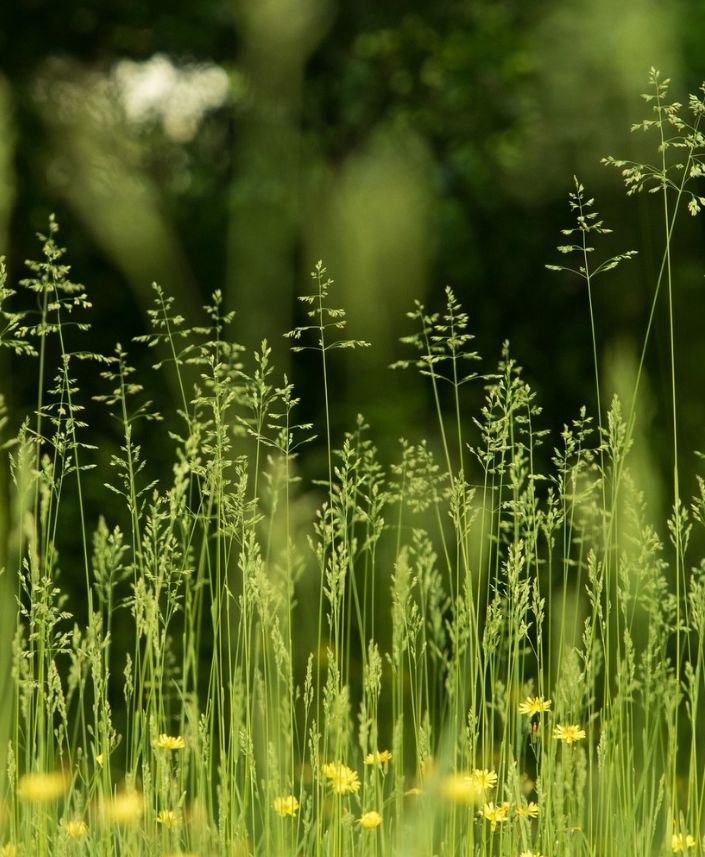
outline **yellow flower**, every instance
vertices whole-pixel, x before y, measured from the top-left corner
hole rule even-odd
[[[509,805],[506,801],[500,806],[495,806],[495,804],[491,802],[483,805],[482,809],[478,811],[485,818],[491,822],[491,830],[495,829],[498,823],[506,822]]]
[[[484,796],[487,792],[496,787],[498,778],[496,772],[485,769],[473,769],[470,776],[471,781],[479,796]]]
[[[163,732],[159,737],[152,742],[154,746],[172,751],[175,750],[184,749],[186,745],[184,739],[180,736],[171,736]]]
[[[178,816],[173,810],[163,810],[158,813],[156,819],[157,823],[163,824],[166,828],[171,828],[177,825],[178,821]]]
[[[694,838],[691,834],[686,834],[685,839],[682,833],[672,835],[671,842],[671,847],[673,852],[683,852],[687,848],[693,847],[697,844]]]
[[[535,852],[528,850],[526,850],[520,854],[520,857],[543,857],[545,856],[539,853],[541,852]]]
[[[550,711],[552,701],[549,699],[545,701],[542,695],[538,697],[527,697],[526,701],[519,704],[518,709],[519,713],[526,715],[535,715],[544,712]]]
[[[299,808],[299,803],[296,797],[292,795],[287,796],[280,796],[275,798],[273,804],[274,810],[282,817],[295,815]]]
[[[586,738],[586,732],[577,725],[559,725],[555,727],[554,726],[553,737],[565,741],[567,745],[571,745],[576,741]]]
[[[461,804],[470,804],[475,802],[478,797],[478,789],[471,776],[464,773],[460,772],[448,775],[443,781],[441,788],[444,798],[454,803]]]
[[[45,802],[56,800],[64,794],[70,783],[60,770],[47,774],[36,773],[23,775],[19,780],[18,791],[19,796],[30,801]]]
[[[7,843],[0,848],[0,854],[3,857],[17,857],[18,853],[18,849],[17,846],[11,843]]]
[[[380,751],[376,751],[367,755],[364,760],[364,765],[377,765],[379,768],[382,764],[386,764],[392,759],[392,753],[388,750]]]
[[[536,818],[539,814],[539,807],[535,802],[531,801],[527,804],[523,805],[517,804],[515,807],[515,814],[523,817]]]
[[[357,773],[340,762],[336,763],[329,763],[322,766],[323,773],[330,780],[333,791],[339,794],[346,794],[350,792],[356,792],[360,789],[360,784]]]
[[[143,811],[143,800],[141,794],[133,790],[126,790],[114,796],[105,811],[108,819],[117,824],[127,824],[140,818]]]
[[[95,760],[98,765],[102,768],[104,766],[105,758],[105,754],[103,753],[99,753],[101,754],[96,755]]]
[[[65,829],[68,836],[72,838],[79,838],[87,832],[87,824],[82,820],[71,820],[66,822]]]
[[[382,817],[378,812],[373,810],[374,811],[369,811],[363,814],[359,820],[359,823],[367,830],[377,827],[382,822]]]

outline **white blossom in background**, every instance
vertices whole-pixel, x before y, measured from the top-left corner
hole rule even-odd
[[[112,76],[118,100],[128,121],[136,125],[161,124],[165,132],[174,142],[183,143],[193,139],[204,116],[207,112],[223,105],[230,97],[230,84],[227,72],[221,67],[211,63],[188,64],[180,67],[173,64],[169,58],[161,54],[157,54],[144,62],[120,60],[113,69]]]

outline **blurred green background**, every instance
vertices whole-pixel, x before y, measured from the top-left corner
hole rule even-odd
[[[587,297],[581,280],[545,271],[544,264],[565,261],[554,249],[573,219],[567,197],[577,174],[613,234],[605,237],[596,257],[638,248],[640,256],[599,280],[595,297],[598,347],[608,390],[623,384],[642,342],[663,245],[658,199],[645,195],[627,199],[618,173],[600,165],[600,157],[656,158],[654,138],[629,133],[630,124],[648,116],[643,100],[651,65],[672,78],[671,96],[685,102],[704,79],[705,5],[699,0],[534,0],[347,0],[65,0],[11,0],[0,7],[0,247],[13,285],[28,273],[23,261],[40,255],[35,232],[46,231],[49,212],[56,212],[74,280],[85,284],[92,302],[92,332],[68,346],[108,352],[121,341],[148,388],[154,354],[130,341],[146,331],[152,280],[160,282],[192,325],[205,320],[201,308],[215,289],[223,289],[227,308],[237,310],[233,336],[251,349],[268,338],[278,370],[292,375],[303,398],[302,419],[312,419],[322,435],[320,375],[314,358],[293,359],[281,334],[303,320],[296,296],[310,289],[309,271],[322,258],[335,282],[331,302],[348,310],[348,337],[369,340],[373,348],[335,356],[334,443],[363,411],[384,456],[395,456],[399,435],[414,441],[434,431],[431,404],[423,384],[409,374],[391,373],[388,364],[406,354],[397,339],[410,332],[404,313],[419,299],[430,309],[443,308],[443,287],[450,284],[468,312],[486,372],[494,368],[505,338],[539,396],[544,424],[557,435],[583,404],[596,413]],[[705,448],[703,220],[683,215],[675,241],[676,321],[681,449]],[[663,303],[650,346],[640,423],[648,457],[666,486],[657,502],[667,508],[670,473],[668,327]],[[16,426],[36,400],[36,366],[4,357],[2,384]],[[79,369],[89,423],[104,426],[95,461],[104,466],[121,441],[90,396],[104,392],[94,367]],[[151,475],[169,477],[172,451],[151,423],[139,429]],[[174,407],[173,392],[160,379],[148,393],[163,412]],[[481,385],[467,393],[468,426],[482,399]],[[689,469],[682,480],[684,497],[692,490],[695,475]],[[95,515],[108,501],[103,490],[93,498]],[[322,475],[314,454],[311,475]]]

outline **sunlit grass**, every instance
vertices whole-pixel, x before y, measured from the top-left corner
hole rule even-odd
[[[345,312],[330,303],[336,291],[321,262],[313,272],[313,293],[304,297],[309,323],[288,333],[296,348],[317,351],[324,401],[325,474],[306,485],[299,456],[312,447],[314,427],[297,419],[299,399],[288,378],[277,379],[266,341],[253,356],[231,342],[219,292],[206,309],[211,324],[190,330],[162,289],[156,285],[152,332],[140,341],[171,355],[156,371],[175,373],[180,428],[162,433],[173,448],[173,470],[161,483],[148,483],[135,425],[146,420],[163,429],[121,346],[108,356],[67,350],[69,327],[84,326],[90,304],[83,288],[70,282],[53,219],[31,278],[21,285],[37,294],[38,315],[13,314],[2,268],[0,342],[25,359],[38,358],[37,408],[5,447],[12,481],[8,568],[17,602],[15,627],[0,627],[0,642],[11,659],[11,681],[0,703],[0,724],[9,738],[2,750],[1,857],[36,854],[292,855],[523,855],[644,855],[702,851],[704,782],[699,746],[705,603],[705,560],[688,552],[693,528],[705,526],[705,479],[691,505],[679,497],[676,390],[673,381],[673,511],[668,521],[656,523],[630,469],[637,399],[603,405],[591,291],[594,277],[632,258],[631,250],[592,265],[590,241],[607,231],[578,180],[569,199],[579,243],[559,247],[586,283],[593,336],[597,415],[581,410],[557,438],[547,438],[537,400],[505,344],[496,372],[478,375],[468,315],[449,288],[440,314],[415,304],[403,344],[416,352],[394,365],[426,377],[438,415],[437,437],[401,440],[397,462],[385,467],[363,416],[342,439],[333,437],[330,351],[368,345],[343,338]],[[664,197],[665,251],[658,282],[673,292],[669,245],[683,198],[694,215],[702,201],[688,186],[701,175],[703,101],[691,99],[691,126],[652,72],[660,162],[655,168],[618,161],[630,189],[653,189]],[[101,510],[85,508],[94,448],[74,370],[77,360],[94,361],[107,391],[97,398],[116,418],[123,434]],[[86,609],[69,604],[62,591],[59,549],[66,520],[78,521],[80,549],[71,579],[85,579]],[[486,403],[475,416],[464,411],[464,385],[483,384]],[[538,471],[539,447],[552,449],[548,471]],[[55,342],[59,368],[48,365],[48,337]],[[635,385],[642,376],[650,322]]]

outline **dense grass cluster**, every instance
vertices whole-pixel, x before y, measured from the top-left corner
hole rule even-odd
[[[597,414],[582,411],[556,440],[540,431],[536,400],[506,346],[495,374],[478,376],[467,315],[450,289],[438,315],[416,303],[398,370],[421,371],[437,405],[438,435],[423,442],[401,441],[397,463],[385,468],[363,417],[342,439],[331,436],[330,351],[367,345],[344,339],[345,313],[331,304],[331,282],[319,262],[305,302],[309,323],[289,333],[294,348],[317,350],[324,394],[326,474],[313,485],[302,484],[300,459],[315,431],[297,419],[298,395],[286,377],[278,383],[267,344],[251,356],[230,341],[220,294],[213,294],[209,327],[189,329],[161,288],[156,286],[152,333],[144,338],[181,391],[180,430],[168,432],[175,459],[170,479],[149,485],[134,431],[138,420],[155,419],[120,345],[110,356],[68,351],[64,334],[90,304],[82,287],[71,283],[53,221],[25,287],[36,293],[38,316],[10,312],[3,268],[0,286],[0,344],[38,360],[37,411],[5,445],[11,479],[0,641],[8,668],[0,708],[1,855],[244,855],[439,855],[645,855],[703,851],[702,685],[705,624],[705,560],[688,553],[692,527],[705,527],[705,481],[692,503],[680,500],[675,380],[672,417],[674,472],[671,514],[664,527],[654,523],[630,459],[648,327],[632,399],[603,406],[595,346]],[[692,125],[652,71],[652,118],[642,127],[659,135],[656,166],[608,160],[622,169],[629,191],[654,190],[663,200],[665,242],[657,289],[671,292],[670,241],[683,200],[694,214],[705,201],[690,190],[702,171],[704,100],[691,97]],[[123,428],[103,515],[83,506],[93,449],[73,368],[87,358],[97,363],[108,391],[100,398]],[[592,285],[595,276],[631,258],[627,252],[593,266],[590,243],[606,231],[577,180],[569,203],[576,218],[563,251],[586,283],[595,343]],[[58,544],[67,521],[81,529],[86,617],[73,616],[59,585]],[[471,382],[485,387],[485,404],[474,418],[464,410],[463,387]],[[552,450],[548,472],[537,470],[538,446]],[[51,337],[61,358],[52,370],[45,352]]]

